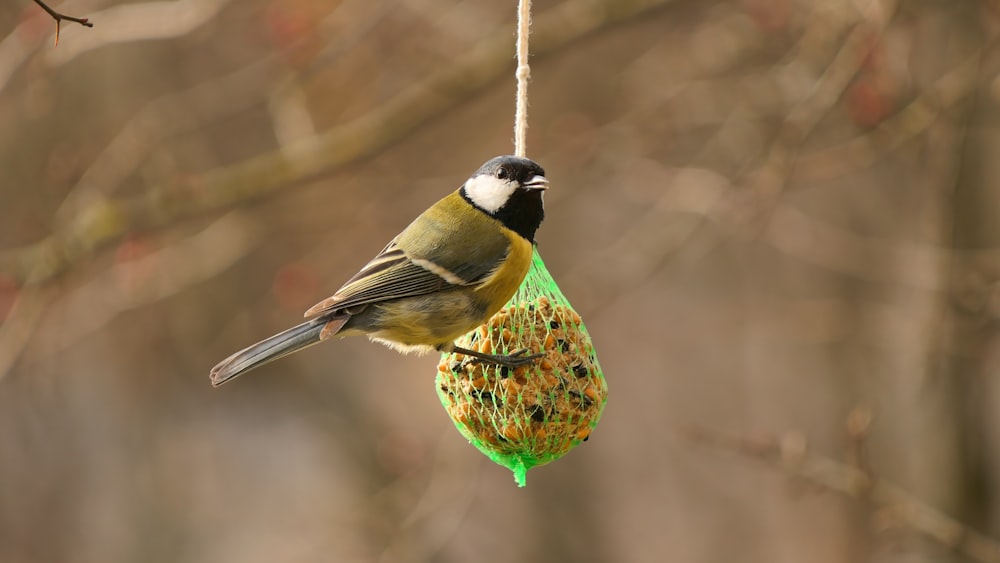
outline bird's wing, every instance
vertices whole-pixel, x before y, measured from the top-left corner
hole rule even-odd
[[[476,284],[489,275],[502,262],[503,256],[499,256],[495,263],[487,263],[477,267],[464,267],[460,274],[451,271],[430,261],[409,255],[393,241],[347,282],[332,296],[315,305],[306,312],[305,316],[313,316],[351,307],[400,298],[428,294],[450,287]]]

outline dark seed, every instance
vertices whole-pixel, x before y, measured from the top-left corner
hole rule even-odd
[[[585,442],[589,440],[589,435],[585,437],[582,441]]]
[[[530,416],[533,421],[538,422],[544,422],[545,416],[544,408],[536,404],[531,410]]]
[[[576,365],[571,367],[573,371],[578,378],[586,377],[589,373],[589,371],[585,365],[581,364]]]
[[[569,395],[581,403],[583,408],[587,408],[592,405],[593,401],[588,397],[582,394],[580,391],[571,390],[567,392]]]
[[[510,368],[507,366],[500,366],[499,369],[499,374],[501,378],[501,379],[505,379],[509,377],[510,373]]]
[[[562,352],[566,352],[567,351],[569,346],[566,340],[560,339],[557,340],[557,345]]]
[[[487,402],[491,403],[494,402],[494,398],[492,392],[488,391],[480,390],[474,390],[471,394],[473,397],[485,403]]]
[[[449,368],[452,372],[457,373],[462,370],[462,363],[457,361],[453,361],[449,364]]]
[[[557,329],[560,327],[560,323],[555,320],[551,320],[553,321],[550,321],[549,325],[551,329]]]

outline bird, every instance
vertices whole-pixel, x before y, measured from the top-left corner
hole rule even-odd
[[[454,340],[484,323],[510,300],[524,279],[531,264],[536,232],[544,218],[543,193],[550,187],[543,168],[528,158],[507,155],[489,159],[457,189],[425,210],[338,290],[305,312],[308,321],[274,335],[229,356],[209,371],[212,385],[217,387],[252,369],[329,339],[364,335],[404,353],[433,351],[465,354],[474,361],[509,367],[525,366],[541,357],[521,349],[505,355],[484,353],[455,346]]]

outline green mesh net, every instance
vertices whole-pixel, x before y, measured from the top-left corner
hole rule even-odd
[[[442,354],[436,380],[439,398],[461,434],[493,461],[512,470],[519,486],[524,487],[527,469],[551,462],[586,440],[599,420],[607,399],[607,388],[592,342],[580,317],[573,309],[545,267],[536,246],[530,270],[518,291],[506,305],[483,325],[456,341],[457,346],[485,353],[506,354],[525,349],[531,354],[544,353],[544,357],[532,364],[511,369],[477,362],[461,354]]]

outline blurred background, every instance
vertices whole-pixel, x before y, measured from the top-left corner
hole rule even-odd
[[[70,0],[51,7],[95,22],[91,30],[66,21],[54,48],[55,21],[29,0],[0,5],[0,561],[20,562],[813,561],[998,561],[1000,530],[1000,52],[1000,4],[994,0],[536,0],[527,153],[544,166],[553,184],[538,241],[549,268],[588,325],[610,386],[609,406],[590,440],[555,463],[530,471],[524,490],[458,435],[433,388],[436,357],[405,357],[363,339],[335,342],[283,359],[217,390],[210,387],[207,370],[235,350],[300,321],[302,311],[332,293],[419,212],[459,185],[483,160],[512,151],[514,0],[176,0],[164,1]]]

